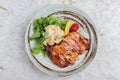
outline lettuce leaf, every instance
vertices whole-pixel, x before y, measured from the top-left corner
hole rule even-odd
[[[37,41],[37,45],[32,49],[32,52],[37,55],[37,54],[42,53],[42,54],[44,57],[48,54],[47,53],[45,49],[45,45],[44,47],[43,41],[45,40],[45,35],[44,37],[45,31],[45,27],[47,27],[49,25],[54,25],[58,26],[64,31],[67,21],[68,20],[61,20],[57,17],[53,16],[48,16],[50,17],[41,17],[34,20],[33,24],[34,28],[33,27],[34,33],[33,35],[29,37],[29,40],[36,40]]]

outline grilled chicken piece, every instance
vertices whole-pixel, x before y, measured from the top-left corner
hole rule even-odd
[[[85,51],[89,49],[89,44],[87,39],[80,34],[76,32],[72,32],[70,33],[66,36],[65,37],[60,43],[53,46],[47,46],[47,48],[46,48],[49,54],[50,58],[51,59],[53,63],[62,68],[66,67],[70,64],[74,64],[77,59],[78,59],[78,55],[83,53]]]
[[[89,49],[89,46],[88,39],[87,39],[83,36],[77,32],[73,32],[69,34],[75,41],[79,46],[80,47],[80,51],[84,51]]]

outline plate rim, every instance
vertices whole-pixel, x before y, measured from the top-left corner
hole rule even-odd
[[[95,25],[89,17],[90,16],[85,15],[87,14],[85,13],[81,10],[80,9],[73,6],[59,4],[55,5],[57,4],[53,5],[51,5],[43,9],[38,11],[33,17],[30,21],[27,27],[25,35],[25,45],[27,54],[34,65],[41,71],[49,75],[55,76],[53,75],[60,76],[66,76],[71,75],[75,73],[77,73],[81,71],[81,69],[78,69],[72,72],[68,73],[63,73],[65,74],[61,73],[63,74],[59,73],[53,72],[49,70],[42,68],[44,67],[39,67],[39,64],[38,63],[32,55],[28,42],[28,38],[29,32],[28,34],[29,30],[29,29],[31,25],[31,24],[36,17],[38,15],[39,15],[40,12],[45,9],[49,9],[49,8],[57,6],[66,7],[70,7],[76,9],[78,9],[81,13],[82,11],[82,15],[86,18],[87,16],[87,20],[91,23],[92,23],[94,31],[95,31],[96,39],[97,39],[96,46],[96,51],[92,58],[91,59],[82,69],[82,70],[86,68],[91,61],[93,61],[94,58],[97,52],[98,43],[98,39],[97,35],[98,37],[97,32]]]

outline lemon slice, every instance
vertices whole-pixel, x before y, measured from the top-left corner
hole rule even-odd
[[[69,34],[69,31],[73,23],[73,21],[71,20],[69,20],[66,25],[64,33],[65,36]]]

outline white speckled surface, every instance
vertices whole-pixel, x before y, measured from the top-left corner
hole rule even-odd
[[[98,52],[95,58],[91,64],[83,71],[74,75],[65,77],[52,77],[45,74],[38,70],[31,62],[26,53],[24,42],[24,38],[26,29],[29,22],[34,15],[41,9],[49,5],[56,4],[72,4],[68,2],[70,1],[68,0],[0,0],[0,80],[120,80],[120,0],[71,0],[75,2],[72,5],[77,7],[86,12],[93,21],[96,24],[99,37],[99,47]],[[6,10],[2,9],[3,6]]]

